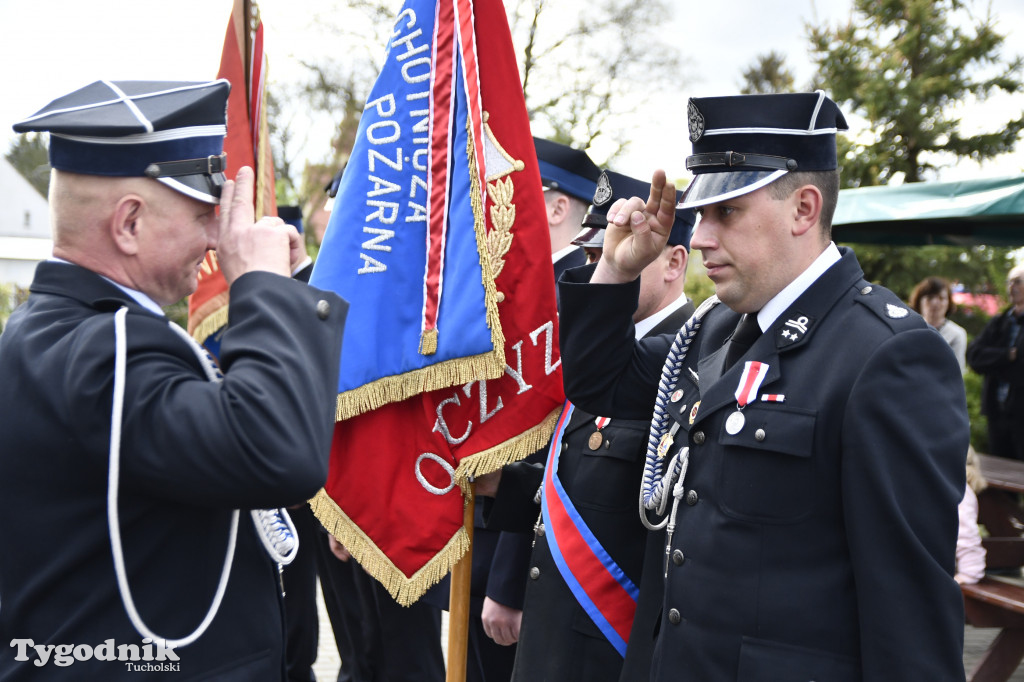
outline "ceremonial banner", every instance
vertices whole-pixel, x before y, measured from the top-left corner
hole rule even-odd
[[[233,179],[242,166],[252,167],[256,174],[254,203],[256,218],[277,214],[275,195],[274,174],[265,110],[265,84],[266,60],[263,50],[263,28],[256,3],[246,0],[235,0],[225,37],[218,77],[230,81],[231,87],[228,103],[227,132],[223,149],[227,154],[226,176]],[[227,323],[228,311],[228,286],[218,265],[215,252],[207,252],[201,271],[197,289],[189,298],[188,332],[214,355],[219,355],[220,332]]]
[[[513,159],[501,157],[499,142],[486,137],[470,3],[407,2],[399,15],[384,64],[363,111],[353,150],[346,166],[310,284],[336,291],[351,302],[344,343],[346,359],[339,377],[338,419],[344,418],[427,391],[481,378],[497,378],[503,371],[504,340],[498,314],[493,270],[505,257],[500,248],[488,253],[486,216],[483,209],[485,154],[493,153],[499,179]]]
[[[432,391],[419,390],[366,411],[371,403],[361,403],[336,426],[327,485],[311,503],[320,521],[401,604],[410,604],[451,569],[469,544],[463,521],[470,475],[488,472],[546,446],[563,399],[549,238],[542,187],[505,12],[501,0],[407,0],[397,20],[384,69],[366,109],[358,143],[343,180],[348,191],[338,196],[313,278],[319,286],[331,288],[326,272],[346,283],[351,306],[341,363],[351,385],[384,366],[424,381],[430,370],[451,361],[458,369]],[[485,372],[488,337],[502,355],[497,377]],[[420,348],[425,329],[436,329],[436,352],[423,356]],[[409,81],[430,85],[430,96],[404,90]],[[429,303],[432,285],[441,282],[439,302]],[[430,131],[431,144],[415,142]],[[420,70],[428,64],[431,59],[429,79]]]

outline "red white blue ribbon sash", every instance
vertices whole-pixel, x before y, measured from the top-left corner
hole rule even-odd
[[[617,651],[624,657],[639,594],[638,589],[601,545],[580,515],[564,490],[557,473],[561,440],[574,408],[570,402],[566,401],[552,438],[545,470],[542,500],[542,513],[550,552],[564,580],[581,606]]]
[[[743,407],[750,402],[757,399],[758,390],[763,382],[768,371],[770,365],[756,361],[747,361],[735,392],[735,396],[739,407]]]

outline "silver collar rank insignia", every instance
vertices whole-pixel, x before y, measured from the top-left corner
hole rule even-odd
[[[886,305],[886,312],[889,317],[895,319],[900,319],[906,317],[909,313],[908,309],[890,303]]]
[[[701,139],[705,131],[705,120],[702,114],[696,107],[692,98],[688,101],[688,118],[689,138],[691,142],[696,142]]]
[[[813,320],[807,316],[802,314],[787,319],[779,331],[777,337],[777,346],[781,348],[797,342],[806,334],[813,323]]]

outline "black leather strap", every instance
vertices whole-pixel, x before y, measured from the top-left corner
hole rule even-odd
[[[759,154],[751,154],[728,151],[690,155],[686,160],[686,166],[687,170],[717,168],[756,168],[793,171],[797,170],[798,165],[795,159],[783,157]]]
[[[190,175],[212,175],[226,171],[226,152],[220,155],[177,161],[152,163],[145,170],[145,174],[150,178],[183,176]]]

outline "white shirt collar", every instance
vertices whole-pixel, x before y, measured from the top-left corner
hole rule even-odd
[[[571,244],[567,246],[552,254],[552,264],[557,263],[561,259],[577,250],[577,249],[581,247]]]
[[[127,287],[105,276],[99,275],[105,280],[116,286],[127,294],[134,300],[141,305],[161,317],[165,317],[164,311],[158,304],[145,294],[141,292]],[[49,260],[53,262],[75,265],[74,263],[58,257],[52,256]]]
[[[763,332],[768,329],[781,314],[786,310],[823,274],[835,263],[841,260],[841,255],[834,242],[830,242],[828,246],[809,267],[767,303],[759,312],[757,316],[759,326]]]
[[[687,296],[683,293],[675,300],[660,310],[635,324],[635,337],[637,340],[641,339],[645,336],[656,326],[666,318],[688,302]]]

